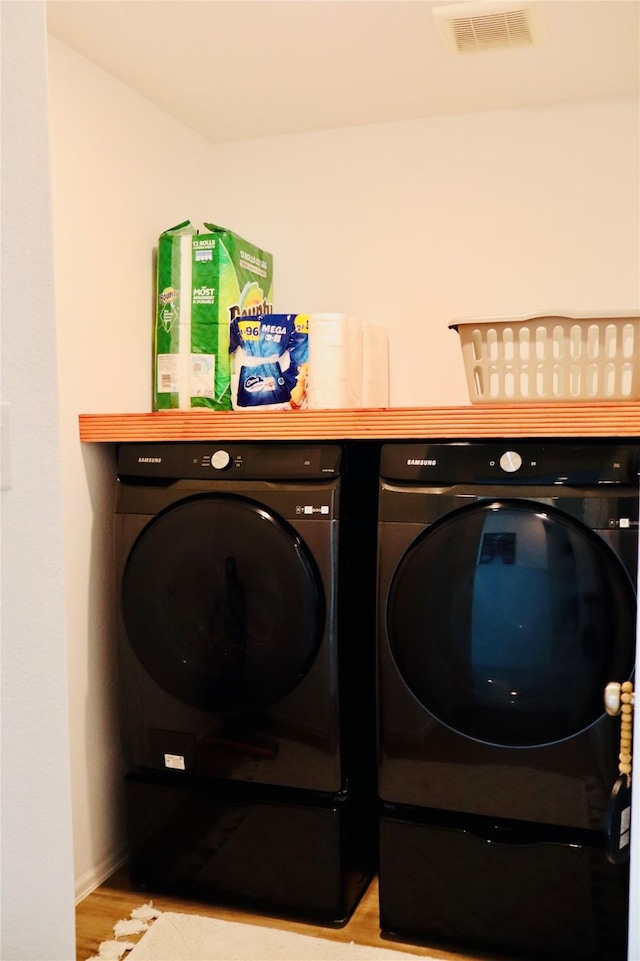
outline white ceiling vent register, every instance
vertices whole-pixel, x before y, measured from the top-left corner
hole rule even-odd
[[[434,8],[432,11],[441,40],[448,51],[456,54],[532,46],[541,40],[540,10],[535,8],[535,0],[512,0],[476,0],[476,2],[462,2]]]

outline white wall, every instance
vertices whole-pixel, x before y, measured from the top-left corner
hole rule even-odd
[[[217,146],[210,145],[53,38],[50,42],[52,150],[68,620],[76,881],[81,890],[117,859],[122,837],[119,805],[120,763],[116,726],[109,562],[113,476],[110,450],[78,445],[77,413],[150,410],[153,252],[160,231],[186,218],[222,223],[273,252],[275,259],[276,310],[344,310],[387,326],[391,343],[392,402],[395,406],[468,403],[457,336],[446,327],[456,316],[522,313],[550,307],[585,309],[637,307],[640,297],[638,209],[639,125],[637,101],[616,101],[389,124]]]
[[[276,302],[282,310],[345,310],[388,327],[391,355],[391,402],[394,407],[468,403],[458,336],[447,327],[456,317],[518,314],[551,308],[586,309],[637,306],[640,300],[638,211],[639,125],[636,101],[514,112],[498,112],[358,128],[222,146],[215,151],[215,180],[203,190],[203,200],[222,223],[248,225],[257,239],[268,244],[275,255]]]
[[[111,580],[112,524],[114,490],[113,449],[78,443],[78,413],[151,409],[151,339],[153,315],[153,252],[159,232],[198,211],[202,203],[202,184],[211,175],[213,150],[210,145],[53,38],[49,38],[50,103],[60,387],[61,442],[63,455],[64,537],[67,578],[66,609],[68,639],[76,893],[79,898],[108,875],[124,854],[121,777],[124,772],[119,734],[115,690],[116,667],[112,625],[113,598]]]
[[[47,105],[45,12],[43,3],[3,2],[0,7],[2,40],[2,398],[11,408],[11,489],[2,490],[2,907],[2,939],[0,953],[3,961],[68,961],[75,957],[73,878],[65,633],[60,466]]]

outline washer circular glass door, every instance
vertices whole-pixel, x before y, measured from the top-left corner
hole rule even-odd
[[[608,681],[628,679],[633,667],[635,644],[635,593],[629,575],[610,547],[597,534],[558,509],[530,501],[487,500],[451,512],[418,537],[401,559],[392,581],[387,601],[387,629],[393,656],[405,682],[424,707],[441,722],[462,735],[490,744],[525,747],[551,743],[574,736],[603,715],[603,690]]]
[[[310,553],[294,529],[263,506],[246,498],[224,495],[204,495],[180,502],[151,521],[138,537],[127,560],[121,587],[122,610],[129,641],[146,670],[162,688],[184,702],[215,713],[239,711],[269,704],[287,694],[306,673],[317,652],[324,630],[325,602],[320,577]]]

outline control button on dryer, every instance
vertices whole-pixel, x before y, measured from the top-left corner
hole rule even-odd
[[[211,466],[216,470],[222,470],[229,466],[231,459],[230,455],[225,449],[219,449],[214,452],[211,457]]]
[[[520,454],[515,451],[506,451],[500,458],[500,466],[506,473],[513,473],[520,469],[522,462],[522,458]]]

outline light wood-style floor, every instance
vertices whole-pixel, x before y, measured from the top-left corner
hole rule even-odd
[[[216,905],[179,899],[136,889],[129,882],[126,868],[121,868],[114,875],[78,904],[76,911],[76,961],[85,961],[98,953],[100,942],[114,938],[113,926],[118,920],[130,918],[131,910],[151,901],[158,910],[193,914],[271,927],[278,927],[311,936],[388,948],[420,956],[429,956],[446,961],[498,961],[496,954],[462,954],[444,950],[440,947],[392,942],[381,938],[378,921],[378,893],[377,878],[371,883],[346,926],[336,929],[277,919]],[[126,940],[137,941],[138,937],[134,936]]]

